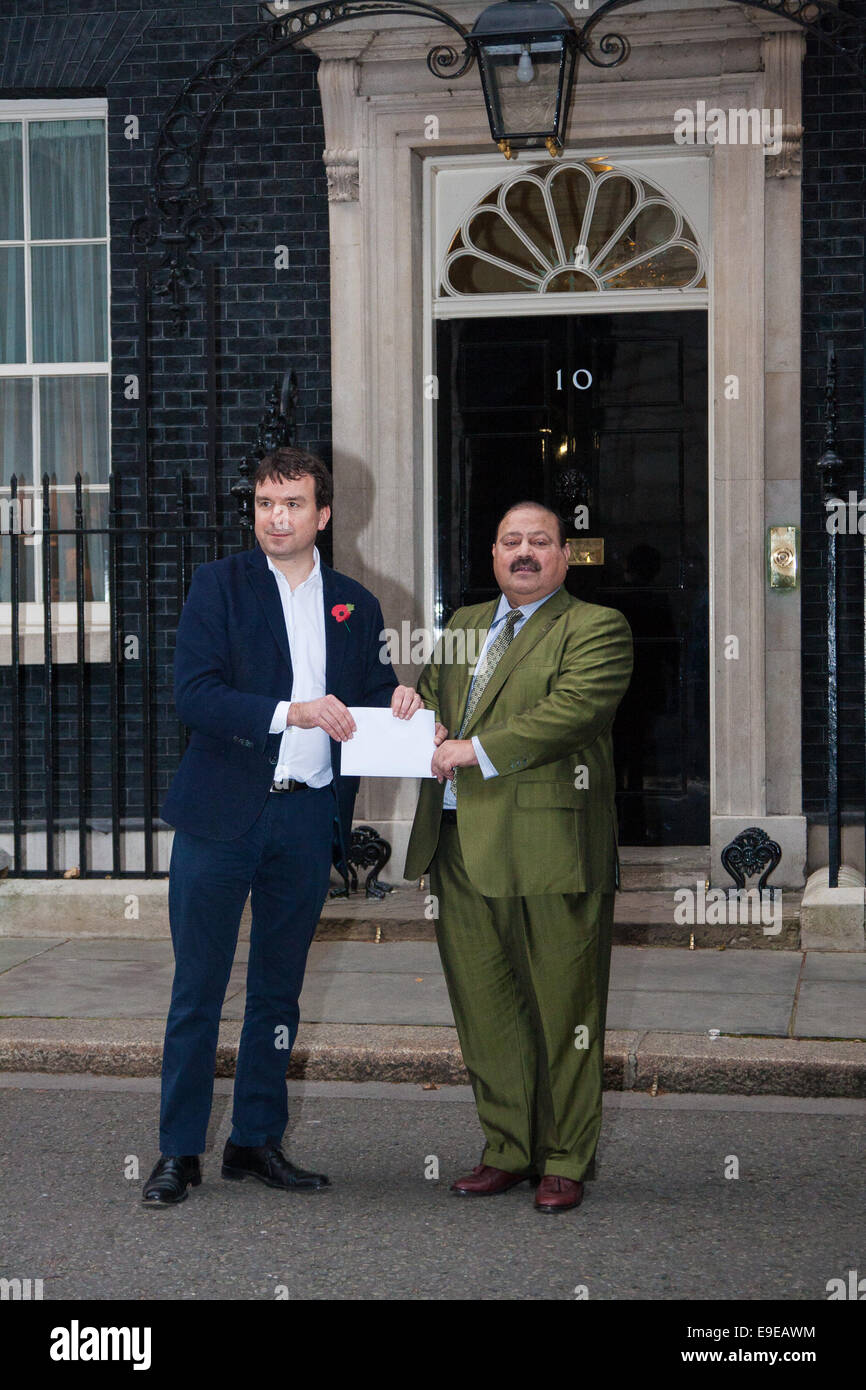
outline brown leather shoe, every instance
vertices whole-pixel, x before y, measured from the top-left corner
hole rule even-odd
[[[535,1206],[538,1211],[553,1213],[568,1210],[581,1204],[584,1192],[583,1182],[556,1175],[547,1175],[542,1178],[536,1191]]]
[[[457,1180],[451,1186],[451,1191],[459,1195],[473,1196],[494,1195],[504,1192],[525,1181],[529,1175],[513,1173],[480,1163],[473,1169],[471,1174]]]

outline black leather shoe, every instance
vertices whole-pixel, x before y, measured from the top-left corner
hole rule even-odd
[[[270,1187],[301,1191],[310,1191],[328,1187],[330,1183],[327,1176],[298,1168],[284,1156],[279,1146],[271,1144],[254,1147],[242,1147],[227,1141],[223,1156],[222,1177],[231,1180],[242,1180],[247,1176],[254,1176]]]
[[[174,1155],[161,1155],[148,1180],[143,1189],[142,1205],[159,1208],[175,1205],[186,1199],[188,1186],[198,1186],[201,1182],[200,1160],[197,1155],[178,1156]]]

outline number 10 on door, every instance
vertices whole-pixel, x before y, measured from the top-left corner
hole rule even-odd
[[[574,372],[571,378],[573,386],[579,390],[587,390],[592,384],[593,378],[591,373],[588,369],[580,368]],[[562,375],[562,369],[558,369],[556,373],[556,390],[563,390]]]

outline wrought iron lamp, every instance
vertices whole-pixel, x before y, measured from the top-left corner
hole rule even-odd
[[[519,148],[546,147],[552,157],[561,153],[577,56],[581,51],[597,66],[614,66],[627,56],[628,46],[619,35],[606,35],[600,52],[613,56],[601,59],[591,51],[565,10],[551,0],[497,0],[481,13],[469,33],[451,15],[422,0],[346,0],[341,4],[316,7],[317,27],[376,13],[412,14],[449,25],[465,42],[462,52],[441,44],[428,55],[428,67],[437,76],[452,79],[462,76],[477,59],[492,137],[507,159]],[[306,10],[289,0],[270,0],[263,7],[276,17],[299,16],[299,23],[311,28]]]
[[[499,0],[482,12],[466,39],[469,48],[478,61],[484,97],[492,136],[501,152],[510,160],[514,149],[545,145],[552,157],[561,154],[578,48],[578,36],[571,22],[557,4],[544,0]]]

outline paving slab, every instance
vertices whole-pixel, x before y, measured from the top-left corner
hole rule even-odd
[[[812,951],[805,953],[805,960],[802,978],[804,982],[819,981],[835,981],[866,984],[866,952],[822,952]],[[864,1006],[866,1006],[866,993],[864,993]]]
[[[144,1016],[164,1016],[171,989],[172,968],[169,964],[123,960],[100,961],[84,960],[55,960],[48,951],[0,975],[0,1016],[130,1018]]]
[[[170,939],[112,938],[68,938],[51,947],[51,959],[57,961],[135,961],[162,965],[174,963],[173,949]]]
[[[62,945],[65,939],[61,937],[53,938],[38,938],[0,937],[0,972],[7,970],[45,951]]]
[[[326,1023],[454,1026],[444,978],[440,971],[430,971],[422,976],[342,970],[334,973],[315,971],[307,974],[300,1000],[301,1017],[307,1022]],[[242,1018],[246,997],[240,994],[225,1003],[222,1018]]]
[[[781,994],[767,995],[753,994],[735,995],[712,991],[692,991],[624,990],[612,986],[609,992],[607,1019],[610,1027],[621,1029],[661,1029],[666,1031],[688,1033],[706,1033],[712,1027],[729,1034],[756,1034],[783,1037],[787,1035],[793,1004],[791,996]]]
[[[115,938],[97,937],[91,938],[75,937],[65,939],[44,949],[50,949],[52,959],[74,961],[135,961],[174,965],[174,954],[171,939]],[[235,964],[247,962],[249,954],[249,941],[238,940],[235,956]],[[41,946],[44,939],[38,938]]]
[[[432,972],[442,974],[438,949],[435,942],[402,941],[376,944],[356,941],[338,942],[314,942],[308,956],[307,971],[348,972],[368,972],[415,975]]]
[[[752,953],[737,951],[666,949],[614,946],[612,953],[611,970],[612,987],[620,989],[704,992],[723,994],[784,994],[791,998],[802,966],[802,952]]]
[[[698,1031],[718,1027],[722,1032],[786,1035],[802,960],[802,952],[752,953],[614,947],[612,960],[610,1026]],[[164,1017],[168,1007],[173,969],[171,942],[125,938],[54,941],[35,937],[31,941],[6,939],[11,963],[0,976],[0,1014],[22,1017]],[[452,1025],[453,1021],[435,942],[392,942],[326,941],[312,943],[301,1014],[312,1022]],[[249,943],[240,942],[230,977],[224,1009],[226,1019],[242,1018]],[[844,1036],[839,1026],[831,1030],[810,1014],[803,1027],[809,1035]]]
[[[858,982],[812,980],[804,982],[800,990],[793,1034],[798,1037],[854,1038],[866,1038],[866,984]]]

